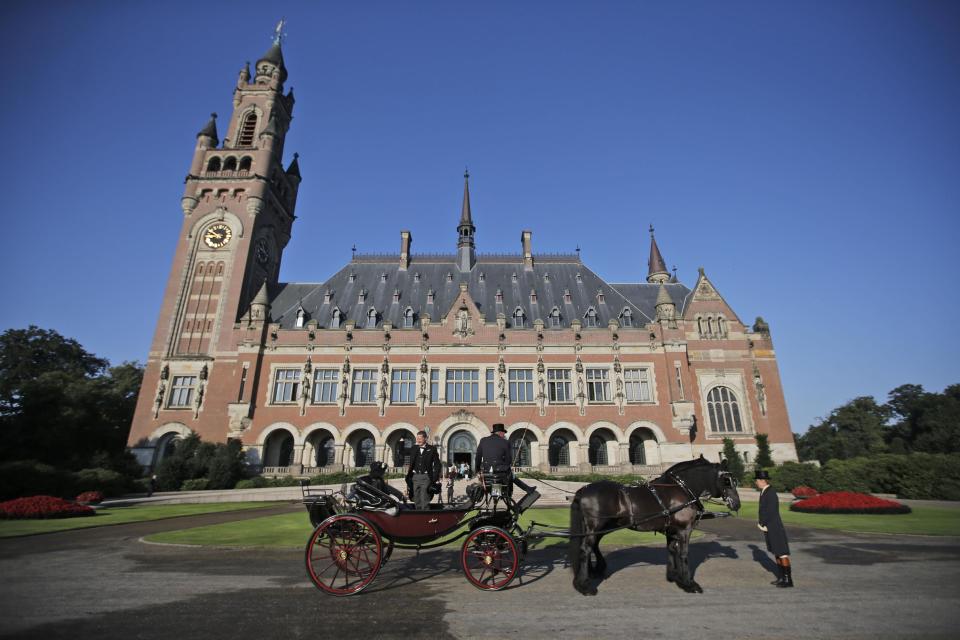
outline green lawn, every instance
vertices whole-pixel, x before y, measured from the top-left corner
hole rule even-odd
[[[854,532],[946,536],[960,536],[960,508],[927,506],[914,507],[912,513],[896,515],[848,514],[811,514],[789,511],[789,501],[782,501],[780,507],[781,518],[788,527],[792,525],[817,528],[833,529]],[[748,518],[756,522],[758,502],[743,502],[739,517]]]
[[[271,547],[276,548],[299,548],[305,545],[312,528],[305,512],[279,515],[156,534],[146,537],[150,541],[167,543],[215,546]],[[527,510],[520,522],[524,529],[532,519],[549,526],[544,529],[566,529],[569,525],[569,510],[565,508]],[[630,546],[654,542],[661,545],[665,538],[649,533],[638,533],[624,530],[607,535],[603,541],[603,545]],[[567,544],[567,540],[562,538],[547,538],[535,544],[534,548]]]
[[[285,504],[284,502],[244,502],[240,503],[174,504],[170,505],[139,505],[124,507],[111,507],[98,509],[96,515],[92,516],[43,520],[0,520],[0,538],[68,530],[162,519],[199,514],[260,508]]]

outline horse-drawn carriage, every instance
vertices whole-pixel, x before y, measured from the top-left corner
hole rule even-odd
[[[306,547],[305,558],[308,575],[318,588],[331,595],[342,596],[358,593],[369,585],[395,549],[428,549],[448,544],[465,537],[460,554],[460,564],[468,581],[477,588],[491,591],[505,588],[517,575],[520,561],[526,552],[526,532],[518,526],[519,515],[535,501],[539,494],[528,494],[518,504],[510,495],[509,474],[501,474],[484,478],[482,483],[468,487],[468,495],[460,502],[448,505],[432,504],[428,510],[419,510],[381,490],[366,477],[358,478],[353,491],[348,494],[303,486],[304,502],[314,528]]]
[[[702,591],[687,566],[687,547],[691,532],[701,518],[719,515],[706,512],[701,500],[721,498],[730,510],[740,509],[736,487],[725,466],[700,459],[676,464],[653,482],[630,486],[602,480],[582,487],[571,501],[571,529],[567,531],[542,530],[535,520],[524,529],[518,524],[520,516],[540,495],[531,492],[515,503],[510,494],[510,473],[481,477],[481,483],[470,486],[464,501],[450,505],[431,504],[429,510],[417,510],[380,489],[367,478],[359,478],[349,494],[303,486],[304,502],[314,528],[304,552],[308,575],[316,587],[334,596],[354,595],[369,586],[395,549],[431,549],[465,538],[460,551],[460,564],[468,581],[480,590],[495,591],[505,588],[516,578],[529,541],[551,536],[571,538],[569,560],[574,573],[574,588],[588,596],[597,592],[587,581],[602,576],[606,565],[599,548],[600,539],[609,532],[626,529],[664,532],[669,556],[666,578],[688,592]]]

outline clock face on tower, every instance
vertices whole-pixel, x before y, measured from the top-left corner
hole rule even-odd
[[[203,239],[205,244],[210,248],[217,249],[224,247],[229,243],[232,237],[232,231],[230,227],[222,223],[218,223],[209,227],[204,234]]]

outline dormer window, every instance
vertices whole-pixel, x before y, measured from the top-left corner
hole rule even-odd
[[[414,324],[414,313],[411,307],[407,307],[404,312],[403,321],[403,328],[412,328]]]
[[[495,302],[499,304],[503,304],[503,295],[502,290],[498,288],[495,297]]]
[[[568,304],[572,302],[572,297],[570,293],[569,289],[565,289],[564,292],[564,302]]]
[[[381,273],[380,278],[381,282],[386,282],[387,278],[387,274],[384,272],[385,273]]]
[[[549,273],[545,273],[544,276],[544,281],[545,283],[549,283],[550,281],[550,277]]]
[[[427,303],[429,304],[433,304],[435,295],[433,290],[431,289],[430,289],[427,294]]]
[[[356,274],[354,273],[350,273],[348,279],[349,282],[351,283],[355,282],[356,276]]]
[[[597,303],[599,304],[603,304],[605,303],[605,299],[604,294],[602,290],[598,290],[597,295]]]
[[[416,272],[414,275],[414,281],[415,283],[419,283],[421,277],[419,272]]]
[[[400,291],[399,289],[395,289],[393,293],[393,302],[398,302],[400,298]]]
[[[485,274],[482,272],[480,272],[478,278],[481,283],[485,281]]]
[[[370,308],[367,314],[367,321],[366,328],[375,328],[377,324],[377,313],[374,308]]]
[[[358,295],[358,302],[362,304],[365,300],[366,294],[367,293],[365,289],[361,289],[361,290]]]
[[[537,295],[535,290],[531,289],[530,296],[530,300],[531,304],[533,304],[537,303]]]
[[[331,317],[330,328],[332,329],[336,329],[340,328],[341,322],[341,311],[337,308],[335,308],[332,313]]]
[[[582,283],[582,277],[580,273],[578,272],[575,277],[577,283]]]
[[[525,315],[522,309],[518,307],[515,311],[513,315],[513,328],[524,328]]]
[[[446,275],[446,281],[448,282],[452,282],[453,278],[452,273],[448,272]]]
[[[622,327],[633,327],[632,318],[632,313],[629,309],[625,308],[622,312],[620,316],[620,322]]]
[[[302,307],[298,307],[296,314],[296,318],[295,327],[298,328],[302,328],[304,325],[306,317],[306,313]]]
[[[561,317],[559,309],[555,306],[550,313],[549,320],[551,328],[557,328],[561,327]]]
[[[513,283],[517,283],[518,279],[517,274],[514,272],[512,275],[512,281]]]
[[[331,302],[332,297],[332,293],[329,289],[325,291],[323,300],[324,304],[327,304]]]
[[[597,327],[598,325],[597,313],[593,307],[590,307],[584,316],[584,327]]]

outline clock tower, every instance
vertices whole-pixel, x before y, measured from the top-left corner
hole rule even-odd
[[[165,420],[166,411],[178,411],[167,416],[186,427],[205,410],[205,396],[217,386],[214,376],[234,378],[239,340],[237,330],[250,319],[250,312],[277,284],[283,251],[289,241],[300,178],[297,153],[285,169],[283,163],[285,137],[292,119],[294,99],[292,90],[283,91],[287,75],[281,45],[283,23],[279,24],[272,45],[251,70],[249,62],[240,71],[233,94],[232,111],[221,142],[215,112],[199,132],[181,202],[183,222],[145,372],[143,388],[134,420],[134,429]]]

